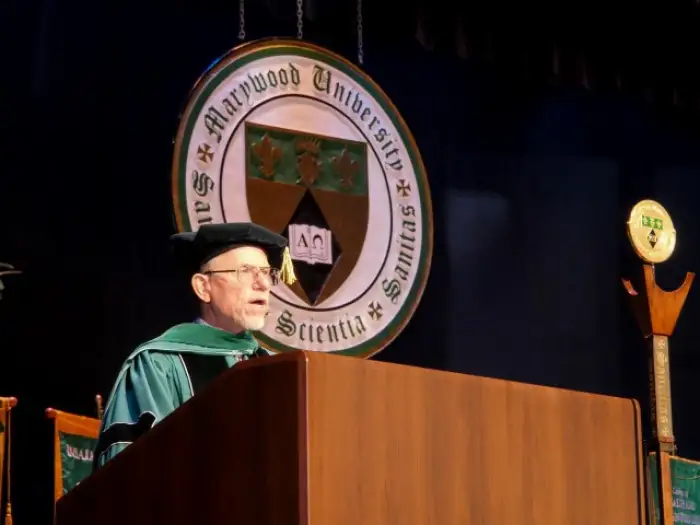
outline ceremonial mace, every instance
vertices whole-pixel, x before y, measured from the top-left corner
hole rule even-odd
[[[648,347],[652,435],[653,441],[652,446],[657,458],[656,464],[658,484],[661,525],[673,525],[672,490],[670,459],[677,452],[673,428],[669,355],[669,338],[673,332],[695,276],[693,272],[688,272],[682,285],[674,291],[663,290],[656,283],[654,265],[666,261],[672,254],[676,245],[676,233],[670,216],[661,204],[652,200],[642,200],[632,208],[627,224],[628,237],[635,252],[644,261],[642,278],[636,290],[629,279],[621,279],[630,299],[633,311]],[[648,495],[653,502],[653,493]]]

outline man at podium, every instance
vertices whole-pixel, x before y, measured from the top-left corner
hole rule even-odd
[[[177,262],[188,272],[192,289],[200,304],[200,317],[194,322],[183,323],[172,327],[159,336],[137,347],[122,366],[105,407],[98,441],[94,455],[93,469],[99,468],[195,394],[217,375],[241,361],[266,354],[251,333],[263,328],[269,309],[270,290],[281,278],[290,285],[295,279],[286,239],[252,222],[202,225],[197,232],[178,233],[171,237]]]

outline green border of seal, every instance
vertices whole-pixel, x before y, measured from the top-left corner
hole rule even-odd
[[[189,93],[187,104],[182,114],[175,139],[171,176],[173,208],[178,231],[191,231],[191,226],[187,212],[186,193],[186,164],[190,137],[205,102],[218,85],[238,69],[258,59],[283,54],[310,58],[327,64],[343,72],[363,87],[381,106],[388,115],[407,149],[408,155],[415,170],[421,204],[421,218],[423,226],[422,242],[423,253],[420,258],[415,280],[407,295],[406,301],[392,321],[373,337],[351,348],[329,352],[335,354],[369,358],[378,353],[389,345],[403,330],[413,316],[425,290],[431,266],[433,251],[433,216],[432,203],[426,170],[415,139],[397,109],[386,94],[369,76],[343,57],[314,44],[298,40],[271,38],[247,43],[232,49],[220,58],[202,74]],[[275,353],[303,350],[284,345],[261,332],[257,332],[256,337],[264,348]]]

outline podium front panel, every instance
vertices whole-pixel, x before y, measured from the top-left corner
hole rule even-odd
[[[302,356],[254,360],[227,372],[169,416],[65,496],[57,504],[57,525],[202,525],[206,524],[267,525],[298,525],[307,521],[303,504],[306,483],[304,435],[300,422],[305,421],[304,395],[306,366]]]
[[[404,525],[638,525],[645,522],[640,444],[639,407],[630,400],[349,358],[322,355],[308,357],[308,434],[309,516],[311,525],[399,524]]]

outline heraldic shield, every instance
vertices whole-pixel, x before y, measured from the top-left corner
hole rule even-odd
[[[298,281],[290,288],[300,299],[310,306],[316,306],[333,295],[353,271],[365,241],[367,230],[369,207],[367,165],[367,147],[365,143],[245,122],[246,191],[251,220],[287,237]]]

